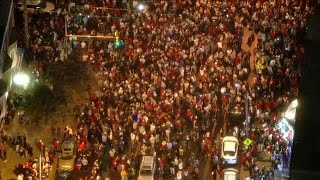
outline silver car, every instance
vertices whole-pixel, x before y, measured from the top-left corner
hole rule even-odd
[[[62,153],[59,159],[59,171],[71,171],[75,168],[74,167],[76,156],[76,145],[75,141],[66,141],[61,145],[61,149]]]

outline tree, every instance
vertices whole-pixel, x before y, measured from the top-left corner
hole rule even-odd
[[[17,105],[21,107],[26,111],[26,115],[30,115],[33,122],[46,121],[54,122],[58,120],[64,120],[73,112],[73,108],[74,104],[79,103],[74,101],[87,100],[83,94],[86,88],[83,84],[89,84],[90,80],[91,82],[96,83],[90,76],[89,70],[88,70],[83,62],[71,61],[64,62],[56,62],[48,64],[44,67],[44,72],[43,77],[44,81],[41,81],[28,88],[27,90],[23,92],[17,100]],[[81,96],[75,99],[74,96]]]

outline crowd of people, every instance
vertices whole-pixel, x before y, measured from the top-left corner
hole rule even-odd
[[[1,132],[1,141],[0,156],[3,161],[3,162],[7,162],[7,147],[8,147],[10,151],[14,151],[21,157],[25,159],[26,159],[25,162],[17,165],[14,171],[17,175],[19,180],[20,179],[33,179],[37,177],[38,176],[39,166],[39,159],[37,159],[34,155],[33,148],[27,140],[27,138],[25,134],[24,135],[20,135],[20,134],[14,136],[7,132],[3,130]],[[44,147],[41,155],[43,160],[42,161],[42,172],[43,177],[48,177],[49,173],[52,169],[51,168],[52,163],[53,165],[54,157],[51,156],[53,152],[52,150],[48,151],[48,150],[49,149]]]
[[[95,89],[88,87],[89,100],[78,112],[78,128],[73,130],[66,126],[65,139],[72,138],[78,142],[78,166],[86,171],[93,165],[90,178],[100,178],[106,170],[125,179],[132,174],[137,174],[142,155],[150,155],[155,157],[157,164],[157,174],[181,179],[185,176],[200,179],[200,157],[210,154],[216,163],[219,172],[219,146],[213,149],[211,131],[214,123],[222,123],[222,113],[227,105],[244,105],[245,98],[249,98],[249,112],[251,119],[250,138],[255,142],[243,152],[243,164],[249,167],[252,177],[265,175],[269,177],[271,170],[257,167],[251,157],[256,156],[258,152],[266,149],[272,153],[279,154],[287,152],[289,145],[284,143],[275,134],[269,138],[270,134],[277,133],[274,129],[276,117],[285,105],[297,96],[299,62],[303,55],[299,41],[305,29],[309,9],[302,11],[297,4],[283,4],[276,1],[247,1],[233,2],[205,0],[190,1],[186,0],[167,1],[160,0],[149,5],[149,9],[144,12],[116,10],[98,7],[97,4],[83,3],[81,8],[76,4],[70,7],[66,23],[67,35],[78,35],[105,36],[119,32],[121,46],[115,46],[113,40],[95,38],[91,39],[64,36],[64,12],[60,10],[49,13],[38,12],[31,16],[30,29],[31,49],[35,59],[47,62],[65,60],[66,54],[70,58],[86,62],[97,74],[101,88]],[[236,118],[240,134],[244,134],[243,118]],[[255,46],[252,41],[258,41],[254,51],[242,48],[242,43],[246,41],[248,46]],[[288,163],[275,157],[273,164],[277,168]],[[248,39],[243,39],[245,29],[252,30]],[[120,8],[127,7],[121,3],[112,5]],[[262,124],[268,128],[260,130]]]

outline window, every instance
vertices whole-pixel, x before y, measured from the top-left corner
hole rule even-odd
[[[224,151],[224,155],[227,156],[235,156],[235,152],[233,151]]]
[[[152,171],[151,170],[141,169],[140,172],[141,175],[152,175]]]
[[[64,148],[63,151],[62,155],[62,159],[72,159],[73,158],[73,154],[74,154],[71,148]]]
[[[232,141],[225,141],[223,144],[223,151],[225,156],[235,156],[237,151],[237,143]]]

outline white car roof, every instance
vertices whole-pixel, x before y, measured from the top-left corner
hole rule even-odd
[[[63,150],[63,148],[74,148],[75,144],[75,142],[73,141],[64,141],[61,146]]]
[[[222,170],[224,171],[222,172],[233,172],[238,173],[239,171],[237,169],[233,168],[227,168]]]
[[[154,160],[154,157],[152,156],[143,156],[141,167],[150,167],[150,170],[152,168]],[[147,168],[142,168],[145,169]]]
[[[238,172],[238,170],[233,168],[226,168],[228,169],[224,169],[223,172],[223,180],[237,180]]]
[[[222,143],[225,141],[233,141],[237,143],[239,143],[238,139],[236,137],[232,136],[226,136],[222,139]]]
[[[226,151],[230,151],[235,152],[236,150],[236,144],[237,146],[236,142],[232,142],[228,141],[230,142],[225,142],[223,147],[225,148],[222,150]]]

